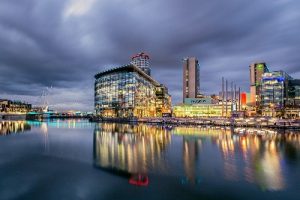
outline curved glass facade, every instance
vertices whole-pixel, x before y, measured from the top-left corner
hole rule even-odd
[[[111,70],[103,73],[97,74],[95,77],[95,108],[97,116],[106,117],[153,117],[160,116],[162,113],[158,113],[156,107],[158,106],[157,101],[158,99],[156,95],[156,88],[160,86],[157,82],[152,79],[143,72],[135,67],[131,65]],[[170,108],[170,101],[165,103],[169,103]]]

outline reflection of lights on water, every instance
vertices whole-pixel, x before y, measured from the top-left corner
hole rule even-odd
[[[247,142],[245,137],[241,137],[241,147],[244,153],[247,149]]]
[[[170,134],[166,134],[163,128],[151,127],[146,129],[144,125],[136,126],[121,124],[123,125],[109,124],[101,124],[101,127],[95,131],[95,159],[96,165],[99,165],[103,167],[113,167],[133,173],[147,172],[149,169],[153,169],[160,164],[160,155],[163,150],[170,141]]]
[[[271,148],[266,151],[265,152],[261,161],[261,166],[262,166],[260,174],[259,179],[262,185],[262,187],[272,190],[280,190],[284,188],[285,187],[284,180],[281,168],[280,159],[279,154],[275,151],[271,149],[274,147],[269,147]],[[270,146],[274,145],[271,142]]]
[[[43,134],[44,132],[44,134],[48,133],[48,127],[46,123],[42,123],[41,126],[41,128],[40,128]]]
[[[283,134],[269,132],[265,134],[261,133],[248,133],[246,128],[244,134],[238,134],[227,129],[194,127],[173,127],[172,132],[175,137],[183,138],[182,145],[182,163],[178,164],[184,168],[182,183],[196,184],[199,172],[198,170],[199,164],[197,160],[206,144],[214,145],[219,151],[222,157],[223,161],[221,165],[221,169],[224,173],[224,179],[233,181],[242,180],[252,183],[255,183],[266,189],[275,190],[282,190],[285,186],[285,181],[280,160],[280,155],[283,151],[287,142],[296,146],[294,147],[299,149],[300,140],[300,136],[291,133]],[[96,143],[96,158],[95,162],[102,166],[111,166],[123,169],[133,173],[148,172],[154,169],[168,169],[168,164],[164,159],[162,152],[170,144],[171,138],[169,131],[158,126],[134,125],[103,124],[95,131]]]
[[[196,175],[196,161],[198,158],[198,142],[199,138],[189,138],[188,136],[184,136],[183,139],[183,159],[185,174],[187,179],[191,184],[195,184],[196,180],[195,181]]]
[[[45,151],[49,151],[49,147],[48,132],[48,127],[46,123],[41,123],[41,127],[40,128],[42,132],[44,135],[44,147]]]
[[[1,121],[0,124],[0,135],[6,135],[14,133],[20,133],[31,129],[31,126],[25,121]]]

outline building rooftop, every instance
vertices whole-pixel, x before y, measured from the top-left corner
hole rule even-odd
[[[156,86],[160,86],[160,83],[159,83],[150,76],[137,67],[131,64],[130,64],[128,65],[127,65],[110,69],[102,72],[97,73],[94,77],[97,79],[101,77],[102,76],[118,72],[135,72],[142,76]]]

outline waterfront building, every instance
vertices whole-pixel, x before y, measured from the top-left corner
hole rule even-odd
[[[262,76],[261,93],[261,100],[262,114],[265,116],[275,116],[282,115],[282,114],[284,110],[286,101],[288,98],[288,84],[291,79],[293,78],[283,71],[273,71],[275,72],[270,72],[264,73]]]
[[[300,79],[290,79],[288,82],[288,87],[287,92],[288,97],[286,102],[286,106],[289,107],[295,107],[293,106],[299,107],[300,105]]]
[[[227,116],[231,116],[231,106],[230,104],[226,105],[218,104],[178,104],[173,107],[173,113],[174,117],[220,117],[224,116],[223,111],[223,106],[227,106],[228,111]]]
[[[31,111],[32,105],[30,104],[19,101],[14,101],[6,99],[0,99],[0,113],[26,113]]]
[[[199,89],[200,91],[200,77],[199,72],[200,72],[198,60],[194,57],[191,57],[183,59],[183,102],[185,98],[195,98],[200,94]]]
[[[151,76],[151,68],[149,66],[149,59],[150,59],[149,55],[143,52],[137,54],[133,56],[132,56],[131,60],[131,64],[139,68],[143,71],[148,75]]]
[[[171,114],[171,95],[169,95],[168,90],[168,88],[162,84],[160,86],[156,86],[155,90],[156,100],[156,110],[157,116],[170,116]]]
[[[287,98],[285,102],[285,109],[284,113],[285,117],[290,118],[300,118],[300,79],[292,79],[288,81],[288,89],[287,94],[288,92]]]
[[[131,64],[115,68],[99,73],[95,75],[95,107],[96,115],[102,117],[139,117],[161,117],[165,113],[171,113],[171,98],[166,87],[156,81],[137,66]]]
[[[262,75],[267,72],[269,72],[269,70],[266,64],[267,63],[261,62],[256,62],[258,63],[254,63],[249,66],[250,74],[250,95],[251,93],[250,101],[253,106],[258,106],[260,105],[261,97],[261,91]]]

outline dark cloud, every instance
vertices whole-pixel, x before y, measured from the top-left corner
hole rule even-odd
[[[113,66],[127,64],[131,55],[144,50],[150,54],[153,77],[168,86],[175,103],[181,101],[182,64],[181,59],[187,56],[195,56],[199,59],[201,67],[201,90],[205,93],[216,93],[220,90],[221,76],[231,79],[244,90],[248,90],[248,67],[250,63],[259,60],[264,60],[272,70],[282,69],[295,76],[300,74],[298,64],[300,60],[298,53],[300,49],[300,14],[298,10],[300,3],[292,0],[266,1],[255,0],[251,1],[232,0],[228,1],[172,0],[159,1],[131,0],[126,1],[116,0],[112,1],[82,0],[49,0],[45,1],[35,0],[22,1],[14,0],[1,0],[0,8],[0,96],[10,97],[17,97],[27,99],[38,97],[46,87],[53,86],[55,94],[51,95],[53,107],[61,108],[65,106],[74,109],[92,110],[93,106],[93,74]],[[76,94],[76,101],[69,97]]]

